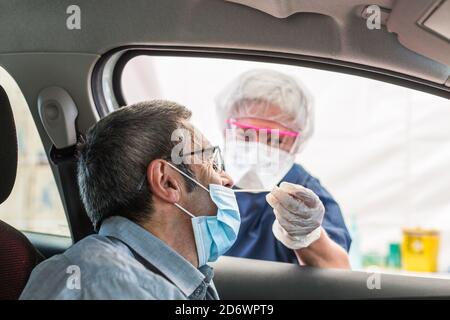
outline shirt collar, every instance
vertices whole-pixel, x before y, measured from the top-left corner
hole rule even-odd
[[[204,266],[197,269],[192,264],[161,240],[137,224],[121,216],[113,216],[103,221],[98,234],[105,236],[110,236],[119,239],[125,243],[138,253],[141,257],[149,262],[154,266],[169,279],[188,297],[201,285],[209,285],[213,275],[212,267]]]

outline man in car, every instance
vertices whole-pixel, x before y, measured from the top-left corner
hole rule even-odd
[[[243,73],[224,90],[218,98],[217,108],[220,124],[226,134],[225,147],[226,172],[233,178],[236,188],[241,189],[237,196],[242,222],[238,238],[226,255],[299,264],[320,267],[349,268],[348,252],[351,240],[338,204],[323,186],[299,164],[295,163],[296,155],[301,151],[312,134],[314,125],[312,99],[306,87],[291,77],[277,71],[256,69]],[[278,206],[274,196],[281,191],[302,198],[307,203],[311,200],[311,206],[299,205],[294,202],[291,207]],[[323,203],[324,208],[317,208]]]
[[[81,197],[89,217],[98,233],[87,237],[73,245],[64,253],[51,258],[35,267],[20,299],[219,299],[213,283],[213,269],[206,264],[215,260],[231,246],[236,238],[240,224],[240,217],[230,178],[224,171],[219,149],[210,146],[208,141],[198,134],[194,134],[194,129],[189,122],[191,112],[184,107],[167,101],[152,101],[121,108],[102,119],[88,131],[85,144],[79,148],[78,180]]]

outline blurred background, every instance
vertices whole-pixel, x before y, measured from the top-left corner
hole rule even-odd
[[[173,100],[186,106],[193,111],[193,123],[215,144],[221,145],[223,141],[216,115],[216,100],[221,91],[240,74],[251,69],[258,68],[278,70],[298,79],[312,92],[315,102],[315,133],[297,160],[330,191],[340,205],[353,239],[351,254],[353,268],[366,268],[376,266],[394,271],[401,270],[401,244],[409,245],[403,249],[404,256],[408,258],[408,248],[429,256],[428,260],[433,260],[433,250],[438,250],[436,272],[450,272],[450,173],[448,166],[450,159],[450,101],[424,93],[369,79],[331,72],[285,65],[220,59],[138,56],[129,61],[122,73],[122,92],[127,104],[157,98]],[[412,260],[413,267],[420,263],[422,268],[430,268],[432,261],[424,262]],[[414,230],[402,232],[406,228]]]

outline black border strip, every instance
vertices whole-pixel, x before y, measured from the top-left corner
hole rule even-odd
[[[359,76],[393,84],[421,91],[445,98],[450,100],[450,88],[430,81],[388,70],[364,65],[325,58],[275,52],[246,50],[197,47],[155,46],[127,46],[114,49],[104,54],[99,60],[94,68],[92,78],[92,91],[97,110],[101,118],[109,113],[106,104],[104,94],[102,90],[102,78],[104,67],[109,58],[117,52],[124,51],[114,67],[112,78],[114,95],[119,105],[127,105],[123,95],[120,81],[124,67],[131,59],[139,55],[193,57],[215,58],[273,63],[296,66],[329,71]]]

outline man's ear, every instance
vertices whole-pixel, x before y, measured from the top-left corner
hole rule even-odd
[[[177,179],[178,173],[174,169],[169,166],[167,162],[161,159],[155,159],[148,165],[146,175],[147,173],[147,181],[150,189],[153,195],[165,201],[170,203],[174,203],[179,202],[182,190],[182,186]]]

